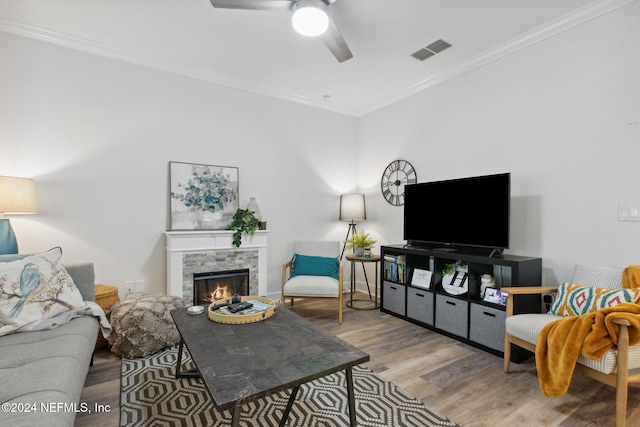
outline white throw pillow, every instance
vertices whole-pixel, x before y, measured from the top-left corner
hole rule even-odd
[[[27,256],[20,260],[9,262],[0,262],[0,336],[9,334],[30,323],[51,317],[66,311],[84,306],[83,297],[65,268],[61,260],[62,250],[57,247],[46,252]]]

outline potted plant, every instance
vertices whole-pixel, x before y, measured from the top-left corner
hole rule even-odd
[[[443,265],[442,274],[444,276],[454,275],[452,274],[456,271],[463,272],[468,272],[468,262],[466,261],[456,261],[455,263],[451,263]]]
[[[442,275],[443,277],[451,275],[454,273],[456,267],[456,263],[448,263],[450,264],[445,264],[442,269]]]
[[[366,249],[370,249],[377,241],[369,237],[369,233],[365,233],[364,230],[359,233],[357,231],[353,233],[351,237],[346,242],[348,248],[354,248],[354,252],[356,256],[363,256]]]
[[[456,264],[456,271],[468,273],[468,262],[466,261],[458,260]]]
[[[233,237],[233,245],[240,248],[241,242],[242,234],[254,235],[255,231],[258,229],[259,221],[255,216],[253,211],[246,209],[237,209],[237,210],[233,217],[232,222],[226,228],[230,230],[234,230]]]

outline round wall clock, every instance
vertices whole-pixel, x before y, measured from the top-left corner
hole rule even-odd
[[[415,184],[417,181],[417,176],[414,168],[407,160],[395,160],[388,165],[382,174],[381,183],[381,189],[383,196],[387,202],[395,206],[404,205],[405,195],[405,185],[410,184]]]

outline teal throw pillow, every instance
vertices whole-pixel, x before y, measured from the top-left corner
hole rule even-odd
[[[304,275],[321,276],[327,276],[335,278],[337,281],[339,278],[339,259],[337,258],[314,256],[295,254],[293,258],[293,263],[291,277]]]

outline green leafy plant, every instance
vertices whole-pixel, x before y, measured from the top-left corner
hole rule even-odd
[[[363,248],[370,248],[378,241],[369,237],[369,233],[365,233],[364,230],[358,233],[357,231],[352,234],[351,238],[347,239],[346,242],[348,248],[360,247]]]
[[[468,262],[459,260],[460,261],[458,261],[454,263],[445,264],[442,269],[442,275],[444,276],[455,273],[453,272],[456,271],[467,271],[468,269]]]
[[[234,230],[233,237],[233,245],[237,247],[241,245],[242,234],[246,234],[253,235],[258,228],[259,224],[259,220],[255,216],[253,211],[245,209],[237,209],[236,213],[234,214],[232,222],[226,228],[230,230]]]
[[[453,273],[455,269],[456,264],[455,263],[453,264],[445,264],[442,269],[442,275],[445,276],[446,276]]]

